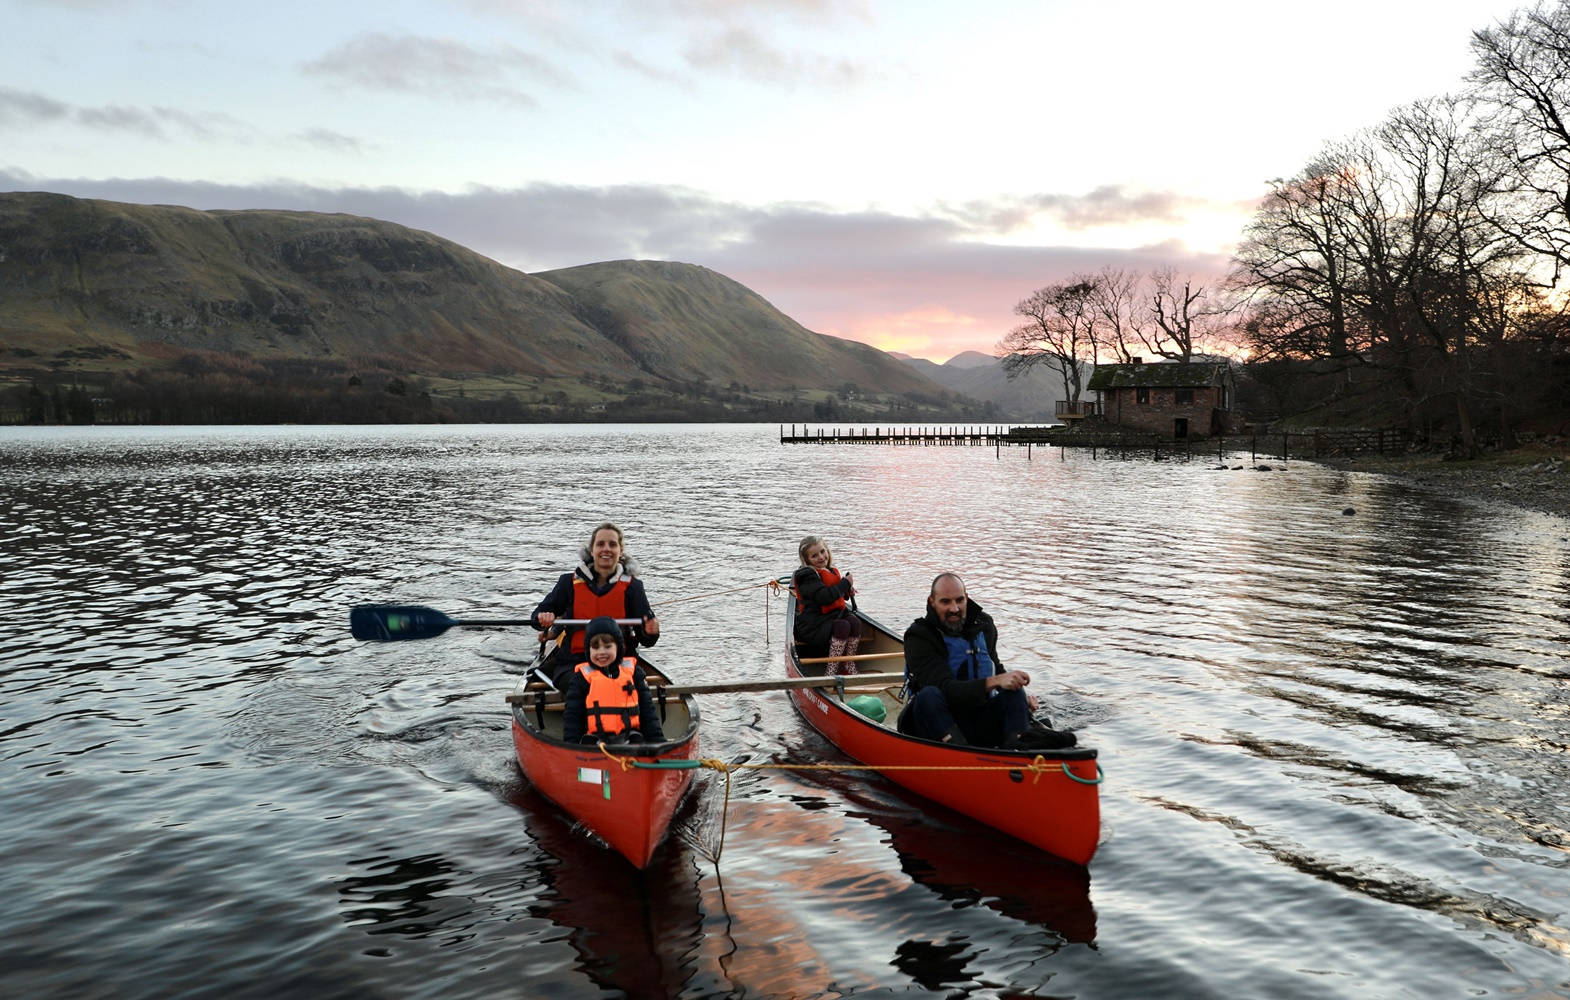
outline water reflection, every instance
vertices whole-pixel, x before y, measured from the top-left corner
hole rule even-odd
[[[866,791],[846,791],[852,817],[868,821],[884,832],[898,857],[900,870],[956,908],[981,905],[1005,916],[1047,930],[1066,943],[1092,944],[1096,936],[1096,915],[1090,899],[1090,872],[1005,838],[993,837],[982,827],[881,787],[883,798]]]
[[[157,972],[190,961],[189,924],[219,911],[232,968],[206,967],[213,993],[251,991],[268,956],[283,955],[280,982],[351,982],[390,996],[435,963],[453,972],[426,992],[776,996],[926,993],[1148,995],[1172,985],[1196,995],[1560,995],[1570,988],[1570,799],[1570,545],[1562,521],[1477,505],[1297,462],[1270,472],[963,448],[779,448],[769,427],[138,429],[0,432],[0,594],[17,613],[0,634],[0,753],[14,774],[0,848],[18,861],[0,883],[24,921],[0,945],[0,962],[47,988],[39,954],[68,972],[55,989],[142,982],[135,955],[164,955]],[[720,787],[695,795],[653,870],[636,877],[518,784],[502,701],[528,635],[460,629],[426,644],[357,645],[342,628],[349,604],[409,602],[490,618],[533,606],[594,522],[623,521],[667,627],[658,652],[685,681],[779,675],[781,604],[760,586],[791,567],[801,534],[824,534],[858,582],[860,605],[897,628],[917,616],[933,573],[957,568],[1000,625],[1003,661],[1029,670],[1055,716],[1102,750],[1105,840],[1088,879],[865,778],[799,779],[755,772],[734,777],[724,859],[710,865]],[[706,753],[794,762],[838,760],[779,699],[763,693],[705,703]],[[123,864],[118,846],[179,828],[186,874],[165,885],[64,877]],[[609,495],[590,473],[611,452],[640,490]],[[257,891],[269,905],[209,908]]]
[[[344,878],[338,884],[343,919],[350,925],[370,925],[363,928],[369,934],[395,934],[421,938],[441,931],[451,916],[443,912],[442,901],[453,899],[452,891],[463,875],[449,860],[433,855],[405,858],[370,857],[351,861],[352,866],[365,869],[368,874]]]
[[[677,837],[667,841],[641,872],[572,827],[553,805],[524,784],[511,790],[506,799],[516,807],[536,853],[526,861],[539,888],[529,911],[568,931],[567,938],[578,959],[576,968],[599,988],[618,991],[631,999],[675,997],[694,975],[707,931],[695,856]],[[673,820],[674,827],[689,822],[690,803]]]

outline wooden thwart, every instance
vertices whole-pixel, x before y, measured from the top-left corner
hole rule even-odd
[[[904,673],[862,674],[725,682],[709,684],[674,685],[663,687],[666,694],[679,696],[684,695],[773,691],[820,687],[833,687],[840,683],[859,686],[891,685],[904,682]],[[506,694],[506,702],[514,704],[532,704],[537,696],[531,693],[514,693]],[[559,703],[562,699],[561,692],[547,691],[544,698],[546,704]],[[882,654],[867,654],[873,658]]]
[[[798,662],[802,664],[819,664],[832,662],[857,661],[880,659],[903,658],[905,654],[903,650],[888,652],[860,654],[836,657],[828,657],[798,658]]]

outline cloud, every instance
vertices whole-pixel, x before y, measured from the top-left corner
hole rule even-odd
[[[650,63],[631,52],[623,50],[613,53],[612,60],[618,67],[656,82],[671,85],[689,91],[695,90],[695,82],[691,76],[661,68]]]
[[[250,139],[250,129],[232,116],[219,112],[192,112],[162,106],[146,108],[123,105],[108,105],[89,107],[69,104],[40,94],[0,87],[0,128],[12,125],[71,123],[93,130],[132,133],[159,140],[169,140],[172,132],[186,138],[209,139],[219,137],[234,139]]]
[[[857,85],[862,82],[866,74],[863,68],[850,60],[827,57],[811,53],[790,52],[772,44],[756,31],[742,27],[732,27],[703,37],[689,45],[685,52],[685,61],[695,70],[720,71],[766,83],[790,86],[804,85],[839,88]]]
[[[1044,193],[1025,197],[1003,197],[942,206],[944,212],[968,227],[983,231],[1008,232],[1028,228],[1043,218],[1071,231],[1135,224],[1180,222],[1195,210],[1213,205],[1205,200],[1170,192],[1156,191],[1132,191],[1120,185],[1106,185],[1083,194]]]
[[[0,127],[17,124],[57,121],[69,118],[72,112],[72,106],[36,93],[20,91],[12,88],[0,87]]]
[[[138,133],[154,138],[167,138],[155,114],[143,109],[125,106],[111,105],[93,108],[81,108],[74,110],[72,117],[75,121],[90,128]]]
[[[808,328],[940,359],[967,349],[989,352],[1013,323],[1012,306],[1040,286],[1107,265],[1142,271],[1164,266],[1209,278],[1225,272],[1226,256],[1194,253],[1175,241],[1125,248],[1001,245],[987,240],[974,224],[958,222],[947,213],[842,212],[814,204],[747,205],[684,188],[652,185],[589,187],[540,183],[508,189],[477,187],[459,192],[412,191],[394,188],[324,188],[290,183],[238,186],[157,178],[90,180],[43,178],[0,167],[0,190],[46,190],[92,198],[220,209],[266,208],[345,213],[384,219],[437,234],[513,267],[533,273],[596,261],[633,258],[673,260],[704,265],[747,285]]]
[[[494,101],[519,107],[538,108],[539,100],[516,84],[518,78],[557,89],[573,88],[572,82],[547,59],[510,45],[498,44],[482,48],[451,40],[410,35],[396,36],[373,31],[342,44],[303,66],[305,72],[370,89],[481,101]]]
[[[368,144],[358,138],[325,128],[312,127],[293,134],[293,139],[297,142],[332,152],[356,154],[365,153],[368,149]]]
[[[870,76],[865,66],[852,59],[822,54],[815,50],[825,38],[834,39],[833,29],[853,22],[870,25],[874,20],[864,0],[561,0],[468,0],[468,7],[488,16],[501,15],[524,21],[535,36],[550,38],[556,47],[592,56],[651,80],[690,89],[696,85],[689,74],[734,77],[793,90],[802,87],[837,89],[861,84]],[[584,23],[615,23],[625,29],[612,35],[583,29]],[[662,64],[661,54],[680,53],[677,66]],[[606,38],[616,37],[617,48],[606,50]]]
[[[792,15],[810,24],[820,24],[825,20],[838,20],[843,15],[851,14],[865,18],[868,14],[866,3],[861,0],[630,0],[647,8],[662,8],[679,15],[694,15],[707,19],[735,19],[777,12]]]
[[[21,0],[21,2],[41,7],[61,7],[86,12],[95,12],[125,5],[123,0]]]

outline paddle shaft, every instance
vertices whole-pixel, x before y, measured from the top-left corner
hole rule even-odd
[[[828,656],[807,658],[798,658],[797,662],[804,664],[816,664],[849,661],[861,661],[881,659],[903,658],[905,654],[903,650],[889,652],[861,654],[833,657]]]
[[[468,627],[479,626],[506,626],[529,625],[540,627],[534,618],[525,619],[463,619],[455,621],[451,625]],[[556,619],[551,627],[562,626],[586,626],[592,619]],[[630,626],[642,624],[643,619],[613,619],[617,625]]]
[[[673,695],[688,695],[774,691],[821,687],[834,687],[841,683],[859,686],[886,686],[903,682],[905,675],[897,673],[882,673],[725,682],[709,684],[675,685],[663,687],[665,693]],[[505,700],[514,704],[531,702],[535,696],[530,693],[508,693]],[[561,700],[560,692],[548,691],[545,695],[546,703]]]
[[[558,626],[586,626],[593,619],[556,619],[553,623],[553,627]],[[628,626],[634,626],[643,624],[643,619],[631,618],[613,619],[617,625]],[[462,624],[496,624],[487,622],[478,622],[465,620]],[[532,619],[525,620],[524,624],[536,624]]]
[[[388,641],[429,638],[438,635],[453,627],[493,627],[526,625],[542,629],[536,617],[517,619],[455,619],[435,609],[416,605],[362,605],[351,608],[350,619],[351,632],[356,639]],[[552,627],[559,626],[581,627],[589,624],[589,619],[561,619],[552,623]],[[619,626],[635,626],[643,624],[641,619],[614,619]]]

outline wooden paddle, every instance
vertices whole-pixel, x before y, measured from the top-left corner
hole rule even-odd
[[[879,673],[724,682],[708,684],[676,685],[664,686],[664,692],[671,695],[688,695],[772,691],[835,686],[840,683],[858,687],[870,685],[875,688],[904,682],[903,673]],[[532,702],[536,696],[533,692],[520,693],[514,692],[506,695],[506,702],[515,704]],[[562,694],[549,689],[545,694],[546,704],[561,701]]]
[[[528,626],[540,627],[534,618],[510,619],[455,619],[437,610],[422,606],[380,605],[360,605],[352,608],[350,616],[351,634],[359,640],[392,641],[427,638],[439,635],[451,627]],[[556,619],[554,626],[585,626],[589,620],[570,619]],[[642,625],[642,619],[615,619],[618,625]]]

